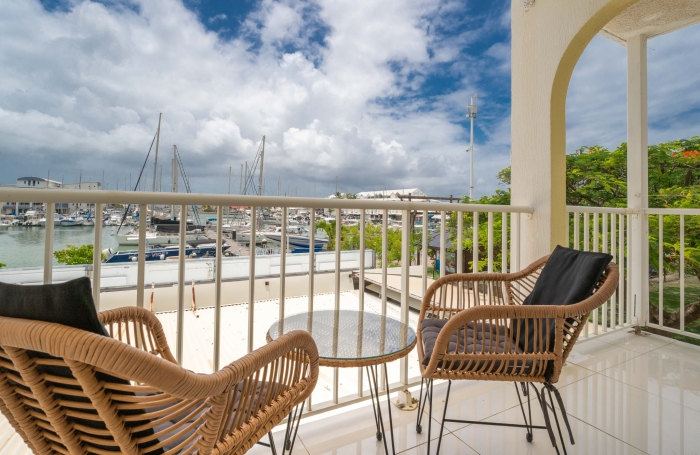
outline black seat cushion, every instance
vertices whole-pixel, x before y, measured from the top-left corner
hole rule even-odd
[[[460,329],[459,333],[455,332],[450,338],[448,349],[448,353],[456,353],[459,341],[459,353],[474,354],[484,353],[489,354],[520,353],[521,351],[515,343],[511,342],[508,327],[494,325],[486,322],[482,323],[469,322],[466,326],[466,350],[464,328]],[[449,369],[468,371],[475,371],[528,374],[532,366],[532,361],[509,361],[503,369],[500,360],[489,360],[473,361],[465,362],[453,362],[449,365]],[[421,335],[424,351],[423,365],[427,366],[430,361],[438,335],[448,321],[447,319],[423,319],[421,323]],[[437,365],[442,368],[442,360]]]
[[[541,272],[530,295],[525,298],[522,305],[569,305],[581,302],[592,295],[606,268],[612,260],[612,256],[606,253],[586,252],[563,247],[557,245]],[[535,337],[533,320],[528,323],[528,330],[525,330],[525,319],[514,319],[511,326],[513,337],[518,337],[517,341],[520,349],[524,352],[534,353]],[[545,330],[541,335],[540,341],[542,346],[549,346],[549,352],[553,349],[555,337],[555,319],[549,320],[549,340]],[[547,322],[543,321],[543,327],[547,327]],[[553,364],[547,366],[550,371]]]
[[[84,277],[58,284],[38,285],[20,285],[0,283],[0,316],[33,320],[60,324],[108,337],[108,333],[99,320],[92,295],[90,278]],[[85,414],[95,414],[95,419],[69,417],[69,420],[89,427],[104,430],[106,425],[97,417],[95,410],[81,409]],[[74,378],[71,371],[68,367],[38,365],[36,369],[43,373],[65,378]],[[124,385],[128,385],[129,381],[98,372],[98,380]],[[85,403],[90,402],[87,398],[70,395],[57,394],[57,398],[61,399],[70,407],[69,401]],[[41,358],[53,358],[46,354],[38,352],[27,352],[30,356]],[[138,437],[153,434],[151,429],[134,434]],[[102,450],[115,451],[113,447],[94,444]],[[144,411],[123,411],[131,415],[142,414]],[[142,425],[143,421],[129,423],[129,426]],[[157,442],[151,442],[143,445],[144,448]],[[74,387],[67,385],[60,386],[69,389]],[[113,391],[112,393],[125,393]]]

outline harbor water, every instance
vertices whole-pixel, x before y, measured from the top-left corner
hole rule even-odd
[[[43,266],[44,252],[44,243],[46,232],[45,227],[9,227],[0,229],[0,263],[5,263],[7,268],[28,267],[38,267]],[[65,227],[54,226],[54,251],[65,249],[69,245],[81,246],[94,243],[94,226]],[[136,249],[136,247],[120,247],[113,235],[117,230],[118,226],[103,226],[101,249],[111,248],[115,250],[121,250]],[[122,228],[120,232],[124,233],[132,228],[128,226]],[[54,257],[54,265],[58,263]]]

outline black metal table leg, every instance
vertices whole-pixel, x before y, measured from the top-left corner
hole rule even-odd
[[[370,392],[372,396],[373,406],[376,404],[376,410],[378,434],[377,439],[383,440],[385,450],[385,454],[389,455],[387,440],[384,428],[383,418],[381,410],[380,393],[378,383],[378,373],[376,365],[367,367],[370,387]],[[391,421],[391,411],[389,408],[389,417],[390,429],[392,429],[392,454],[395,454],[395,448],[393,444],[393,425]],[[387,398],[388,396],[388,389],[387,391]],[[389,407],[390,403],[388,403]]]

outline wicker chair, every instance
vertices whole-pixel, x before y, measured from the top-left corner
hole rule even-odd
[[[449,380],[437,450],[439,454],[444,422],[460,422],[478,424],[485,422],[446,419],[451,381],[459,379],[478,380],[511,381],[515,383],[525,425],[507,424],[503,425],[526,428],[526,440],[532,442],[532,429],[547,429],[553,446],[559,452],[547,408],[552,410],[561,442],[566,452],[552,393],[556,398],[572,444],[574,440],[561,397],[553,384],[558,381],[562,366],[590,315],[614,294],[618,283],[618,267],[613,263],[608,264],[592,296],[578,303],[567,305],[522,305],[524,300],[532,291],[541,271],[549,258],[548,254],[518,273],[456,274],[442,277],[431,285],[424,296],[418,322],[417,343],[422,379],[418,418],[416,432],[422,432],[421,419],[427,402],[432,414],[432,392],[434,379]],[[533,388],[543,413],[546,426],[533,426],[529,399],[526,399],[528,410],[527,415],[519,392],[527,397]],[[425,336],[421,330],[429,319],[439,319],[430,323],[440,328],[428,360],[424,346]],[[534,333],[535,345],[522,349],[518,344],[521,334]],[[543,388],[538,390],[533,383],[543,383]],[[545,389],[549,395],[550,405],[546,404]],[[430,422],[429,418],[428,452],[430,443]],[[423,395],[424,382],[427,390]]]
[[[0,410],[35,454],[135,454],[241,454],[249,449],[310,395],[318,379],[318,353],[312,338],[305,332],[294,332],[262,347],[212,374],[196,374],[178,366],[168,346],[160,322],[152,313],[134,306],[100,313],[98,317],[107,328],[112,338],[57,324],[20,319],[0,317]]]

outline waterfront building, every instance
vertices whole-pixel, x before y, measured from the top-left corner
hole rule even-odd
[[[97,190],[101,189],[101,182],[85,182],[66,184],[56,181],[39,177],[27,176],[18,178],[15,184],[3,185],[1,187],[24,189],[30,190],[35,189],[58,189],[87,190]],[[8,201],[0,201],[0,214],[12,214],[19,215],[31,211],[44,211],[44,203],[38,202]],[[79,210],[89,210],[89,204],[67,203],[57,203],[55,209],[57,214],[69,214]],[[27,193],[28,198],[25,200],[31,200],[30,193]]]

